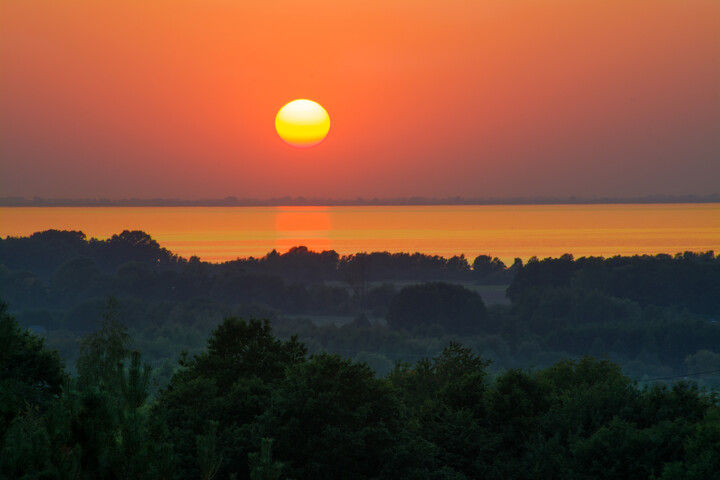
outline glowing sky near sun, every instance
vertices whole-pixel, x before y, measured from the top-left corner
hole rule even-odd
[[[121,0],[3,0],[0,4],[0,196],[193,198],[299,196],[329,197],[466,196],[630,196],[650,194],[717,193],[720,176],[720,5],[717,0],[493,0],[461,1],[373,0],[340,2],[331,0],[241,2],[222,0],[156,0],[149,2]],[[308,149],[289,149],[275,133],[274,118],[280,106],[295,98],[312,98],[332,113],[332,132],[322,144]]]

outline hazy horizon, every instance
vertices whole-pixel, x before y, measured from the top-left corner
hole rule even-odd
[[[425,197],[421,196],[368,198],[367,197],[345,198],[295,197],[285,196],[266,198],[240,198],[233,196],[221,198],[161,198],[157,197],[137,198],[120,197],[116,198],[57,198],[10,196],[0,198],[0,207],[27,206],[61,206],[65,207],[104,206],[108,207],[117,206],[269,206],[389,206],[415,205],[419,206],[444,205],[537,205],[592,204],[652,204],[697,203],[720,203],[720,193],[706,195],[650,195],[639,197],[549,197],[551,196],[478,198],[457,196],[451,197]]]

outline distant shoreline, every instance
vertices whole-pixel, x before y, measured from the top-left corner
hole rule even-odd
[[[453,197],[435,198],[419,197],[335,199],[329,198],[284,197],[262,199],[227,197],[220,199],[173,199],[151,198],[147,199],[133,198],[126,199],[86,198],[49,198],[35,197],[28,199],[21,197],[0,197],[0,207],[218,207],[304,206],[436,206],[471,205],[578,205],[605,204],[643,204],[720,203],[720,193],[710,195],[657,195],[637,197],[529,197],[489,198],[471,198]]]

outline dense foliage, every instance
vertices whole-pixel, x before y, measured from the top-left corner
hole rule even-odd
[[[12,317],[7,314],[7,306],[0,302],[0,430],[6,430],[17,412],[29,404],[45,412],[54,395],[59,394],[63,380],[63,367],[58,353],[45,350],[43,339],[21,329]]]
[[[515,301],[521,301],[523,296],[533,289],[546,289],[550,287],[562,289],[574,288],[598,293],[610,297],[628,299],[642,306],[653,305],[661,307],[671,307],[713,316],[720,316],[720,275],[720,261],[710,252],[699,254],[688,252],[673,257],[669,255],[601,258],[597,257],[575,259],[570,255],[539,261],[532,259],[518,272],[508,290],[508,296]]]
[[[387,323],[390,328],[397,330],[410,330],[423,325],[441,325],[446,331],[454,333],[472,333],[480,331],[488,331],[486,306],[478,294],[458,285],[437,282],[412,285],[404,288],[393,297],[387,313]]]
[[[420,254],[376,252],[341,256],[332,251],[314,252],[299,246],[283,254],[273,251],[263,257],[241,259],[220,264],[180,258],[165,250],[143,231],[125,231],[106,240],[87,239],[82,232],[49,230],[23,238],[0,239],[0,297],[7,301],[20,324],[41,334],[68,362],[71,373],[81,351],[80,338],[99,328],[108,297],[116,298],[115,314],[133,336],[132,347],[141,349],[163,385],[169,381],[181,350],[199,353],[208,334],[227,316],[268,318],[281,339],[296,333],[311,353],[329,352],[365,362],[382,374],[390,373],[396,360],[413,361],[438,354],[446,343],[457,340],[492,360],[491,371],[529,366],[548,367],[563,358],[579,359],[586,354],[609,358],[622,366],[623,372],[639,380],[696,374],[720,370],[720,258],[712,253],[576,259],[568,255],[555,259],[517,261],[509,268],[496,258],[480,255],[471,262],[461,256],[446,258]],[[719,385],[719,375],[694,376],[702,385]]]
[[[285,341],[275,338],[267,321],[226,318],[213,332],[199,355],[182,357],[169,385],[150,398],[150,368],[142,364],[140,352],[126,350],[127,332],[108,312],[100,329],[85,338],[82,362],[98,361],[99,369],[78,369],[79,375],[67,379],[61,389],[54,384],[64,368],[35,335],[21,331],[13,317],[2,310],[0,320],[13,354],[0,357],[4,401],[19,406],[0,427],[0,478],[15,479],[318,479],[545,479],[715,479],[720,471],[720,410],[718,398],[687,382],[641,387],[622,374],[618,365],[591,357],[561,361],[548,368],[532,371],[512,369],[493,376],[488,370],[489,362],[458,343],[447,344],[438,355],[411,364],[399,362],[387,377],[378,377],[367,365],[324,353],[309,356],[295,337]],[[41,393],[28,389],[5,389],[6,385],[27,382],[17,365],[45,365],[55,359],[29,383],[51,386]]]

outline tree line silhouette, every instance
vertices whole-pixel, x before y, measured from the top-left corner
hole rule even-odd
[[[498,259],[482,254],[471,261],[460,255],[450,258],[418,253],[363,252],[342,256],[333,251],[313,252],[304,247],[216,264],[181,258],[164,249],[144,231],[125,231],[106,240],[88,239],[82,232],[49,230],[26,237],[0,239],[0,292],[21,324],[41,333],[51,347],[59,350],[72,367],[78,356],[80,337],[96,329],[108,297],[116,298],[122,319],[164,385],[169,381],[179,351],[199,352],[212,329],[226,316],[269,318],[281,339],[296,333],[312,353],[326,351],[366,362],[383,375],[391,371],[396,360],[412,360],[435,355],[449,341],[459,341],[493,361],[491,369],[552,366],[557,360],[590,354],[619,362],[625,373],[639,379],[688,374],[720,368],[720,295],[720,260],[712,252],[669,255],[575,259],[571,256],[505,264]],[[501,297],[507,290],[505,304],[488,303],[487,291]],[[719,379],[709,376],[698,380],[711,386]]]

